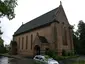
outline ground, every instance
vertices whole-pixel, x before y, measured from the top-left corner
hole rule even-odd
[[[77,58],[67,59],[59,61],[60,64],[72,64],[74,62],[81,61],[79,60],[84,60],[85,62],[85,56],[80,56]]]
[[[4,57],[0,57],[0,64],[35,64],[33,59],[27,58],[19,58],[21,57],[16,58],[12,58]],[[81,60],[85,60],[85,56],[81,56],[77,58],[67,59],[59,61],[59,64],[73,64],[71,63],[77,61]]]

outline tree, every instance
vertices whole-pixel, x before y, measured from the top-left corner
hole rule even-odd
[[[3,41],[0,37],[0,47],[4,47]]]
[[[77,35],[77,34],[78,33],[73,31],[73,36],[74,48],[75,52],[78,53],[79,47],[79,43]]]
[[[78,26],[78,31],[80,40],[84,39],[85,35],[85,23],[81,20],[80,19]]]
[[[78,24],[78,28],[76,32],[73,31],[73,37],[74,47],[75,51],[79,54],[85,54],[85,50],[84,52],[85,48],[85,24],[81,19]]]
[[[81,54],[85,54],[85,23],[81,20],[80,19],[78,26],[79,39],[80,45],[80,52]]]
[[[8,16],[6,17],[10,20],[14,18],[15,17],[14,8],[15,8],[17,4],[17,0],[0,0],[0,17]]]
[[[73,36],[74,46],[75,49],[78,54],[85,54],[85,50],[84,52],[85,48],[85,24],[81,19],[78,24],[78,28],[76,32],[73,32]]]
[[[0,37],[0,53],[6,53],[6,47],[5,49],[3,42],[4,42]]]

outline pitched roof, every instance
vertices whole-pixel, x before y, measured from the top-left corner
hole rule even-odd
[[[31,30],[32,29],[45,25],[49,23],[53,22],[54,18],[55,20],[56,14],[57,12],[59,7],[55,9],[48,12],[48,13],[41,15],[41,16],[34,19],[27,23],[23,25],[15,32],[14,36],[20,34]]]

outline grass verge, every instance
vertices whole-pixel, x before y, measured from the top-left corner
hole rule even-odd
[[[80,60],[78,61],[71,63],[73,64],[85,64],[85,61],[84,60]]]

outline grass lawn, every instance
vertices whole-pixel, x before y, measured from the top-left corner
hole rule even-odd
[[[80,61],[73,62],[73,64],[85,64],[85,61],[83,60],[78,60]]]

